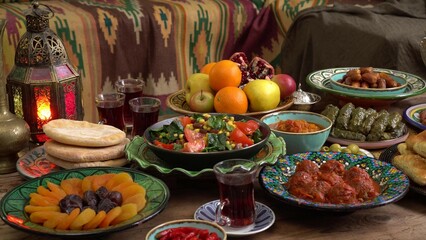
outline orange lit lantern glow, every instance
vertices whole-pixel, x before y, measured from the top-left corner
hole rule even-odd
[[[33,141],[38,143],[45,142],[48,138],[44,135],[42,126],[52,119],[62,118],[77,120],[82,120],[83,114],[81,96],[81,83],[80,76],[75,68],[70,62],[63,44],[59,37],[49,28],[49,19],[53,17],[53,12],[48,6],[32,2],[32,7],[26,14],[26,23],[27,31],[21,38],[16,49],[15,64],[7,79],[7,89],[10,111],[17,116],[22,118],[30,125],[31,137]]]

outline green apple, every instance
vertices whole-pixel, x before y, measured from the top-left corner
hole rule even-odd
[[[194,93],[204,89],[205,92],[209,92],[213,93],[213,91],[210,87],[209,82],[209,76],[208,74],[200,73],[195,73],[191,75],[190,75],[186,82],[185,87],[185,99],[187,103],[189,103],[191,98]]]
[[[197,112],[201,112],[205,113],[214,111],[214,94],[210,92],[202,90],[199,91],[194,93],[191,98],[188,104],[191,110]]]
[[[270,80],[261,79],[257,79],[249,82],[243,89],[246,94],[249,101],[249,111],[254,112],[271,110],[278,106],[280,102],[280,89],[278,85],[274,82]]]

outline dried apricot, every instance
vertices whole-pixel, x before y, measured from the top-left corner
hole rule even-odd
[[[97,228],[100,224],[105,218],[106,216],[106,212],[104,211],[99,211],[93,219],[89,222],[83,226],[84,231],[85,230],[88,230]]]
[[[37,189],[37,193],[41,194],[40,195],[52,198],[59,200],[58,201],[62,199],[62,197],[56,194],[43,186],[39,186]]]
[[[61,230],[66,230],[68,229],[70,225],[80,213],[80,209],[79,208],[75,208],[75,209],[71,211],[71,213],[64,218],[56,227],[56,229]]]
[[[30,205],[39,206],[45,206],[58,205],[59,201],[56,199],[40,195],[41,194],[35,193],[30,193]]]
[[[86,208],[77,216],[71,224],[70,227],[71,230],[78,230],[82,229],[83,225],[87,224],[89,222],[96,216],[96,212],[92,209],[90,208]]]
[[[56,193],[54,194],[59,196],[57,197],[61,199],[63,198],[67,195],[66,194],[64,190],[62,190],[62,188],[58,185],[54,183],[50,182],[47,182],[47,187],[54,193]]]
[[[93,191],[95,191],[92,188],[92,181],[95,176],[85,176],[87,177],[83,178],[81,188],[83,193],[90,190]]]
[[[24,208],[25,212],[30,213],[30,214],[36,212],[44,212],[49,211],[56,212],[60,212],[60,210],[59,206],[55,205],[46,206],[42,206],[26,205]]]
[[[83,192],[82,191],[81,185],[82,187],[82,179],[76,178],[68,178],[70,179],[65,179],[61,181],[60,185],[67,195],[75,194],[76,195],[82,196]]]
[[[67,215],[66,213],[62,213],[58,212],[58,214],[55,214],[50,218],[45,221],[44,220],[43,226],[49,228],[54,229]]]
[[[137,205],[134,203],[129,203],[121,206],[121,210],[122,210],[121,214],[117,217],[111,222],[111,225],[114,225],[130,219],[136,215],[138,211],[137,210]]]
[[[110,226],[111,222],[121,214],[122,210],[120,206],[117,206],[108,212],[106,216],[103,220],[99,226],[100,227],[102,228]]]
[[[105,185],[109,179],[111,179],[115,174],[112,173],[110,174],[94,175],[94,178],[92,180],[92,190],[95,191],[100,187]]]
[[[106,182],[105,186],[110,192],[116,186],[126,182],[133,182],[133,180],[132,176],[128,173],[124,172],[119,172],[121,173],[116,174]]]
[[[117,191],[121,192],[123,200],[125,201],[128,198],[136,194],[143,193],[141,194],[146,194],[146,190],[143,187],[136,183],[133,184],[121,190],[119,188]]]
[[[56,217],[61,214],[60,212],[48,211],[38,211],[40,212],[35,212],[30,215],[30,218],[31,222],[36,223],[43,223],[47,220]]]
[[[142,210],[145,206],[146,205],[146,201],[145,194],[141,193],[139,193],[127,198],[124,202],[123,200],[123,205],[131,203],[133,203],[137,205],[137,211],[138,211]]]

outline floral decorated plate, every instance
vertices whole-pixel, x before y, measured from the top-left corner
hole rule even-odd
[[[274,197],[286,203],[297,206],[318,210],[343,212],[382,206],[399,200],[407,193],[409,186],[409,179],[405,174],[390,164],[366,156],[360,155],[337,152],[305,152],[286,156],[278,160],[276,164],[272,166],[265,166],[261,169],[259,177],[259,183],[265,191]],[[329,160],[337,160],[344,164],[348,168],[355,166],[365,169],[373,179],[380,185],[381,189],[380,195],[371,201],[354,204],[342,204],[320,203],[310,201],[296,197],[289,193],[284,184],[288,181],[289,177],[293,174],[298,163],[306,159],[313,161],[319,165]]]
[[[126,168],[97,167],[85,168],[69,170],[65,170],[51,173],[28,181],[18,186],[11,190],[1,199],[0,206],[1,209],[0,216],[3,221],[12,227],[33,234],[47,235],[61,238],[68,237],[86,237],[106,234],[130,228],[147,221],[151,219],[161,212],[165,208],[170,196],[169,190],[167,186],[164,182],[154,177],[138,171]],[[37,187],[43,185],[45,187],[48,181],[58,184],[64,179],[73,178],[82,178],[92,175],[110,173],[118,173],[121,172],[126,172],[130,174],[135,182],[142,186],[146,189],[146,198],[147,202],[145,207],[134,217],[126,221],[110,227],[90,230],[54,230],[31,222],[28,214],[24,211],[24,207],[28,204],[30,199],[29,194],[37,191]]]
[[[414,126],[422,130],[426,130],[426,125],[422,124],[420,121],[420,113],[425,110],[426,110],[426,104],[424,103],[425,104],[420,104],[412,106],[406,109],[403,114],[404,119],[409,123]]]
[[[319,91],[331,94],[344,102],[351,102],[360,106],[370,107],[388,105],[399,100],[418,95],[426,92],[426,81],[420,77],[412,74],[400,71],[387,69],[375,68],[376,71],[384,72],[398,77],[407,81],[407,85],[404,92],[387,95],[383,95],[361,94],[358,92],[343,91],[338,89],[334,89],[331,85],[331,77],[340,73],[344,73],[353,68],[354,67],[343,67],[339,68],[333,68],[320,70],[309,74],[306,79],[308,85],[319,90]]]
[[[186,102],[185,97],[185,92],[184,90],[180,90],[168,96],[166,102],[167,106],[169,107],[174,111],[181,114],[187,115],[197,113],[190,110],[189,106]],[[249,112],[241,115],[251,116],[254,117],[259,118],[264,115],[271,112],[279,111],[289,109],[293,104],[293,98],[287,98],[283,101],[281,101],[279,105],[275,108],[267,111],[255,112]]]
[[[52,172],[60,171],[62,168],[47,160],[45,156],[45,150],[43,146],[40,146],[33,149],[28,152],[23,156],[19,158],[16,164],[17,171],[26,178],[30,179],[42,176]]]
[[[394,145],[389,147],[382,152],[379,157],[379,160],[382,161],[389,163],[391,163],[393,158],[398,154],[398,150],[397,148],[398,144],[396,144]],[[418,193],[426,196],[426,186],[421,186],[410,180],[410,189]]]
[[[183,168],[173,167],[168,164],[166,159],[160,159],[149,149],[146,142],[143,137],[137,136],[128,144],[127,144],[124,151],[129,160],[137,163],[143,169],[153,168],[164,174],[177,173],[181,173],[189,177],[213,176],[213,168],[207,168],[200,170],[187,170]],[[259,165],[274,164],[280,156],[285,155],[286,147],[284,140],[280,137],[276,137],[272,132],[266,144],[252,159],[258,163]]]

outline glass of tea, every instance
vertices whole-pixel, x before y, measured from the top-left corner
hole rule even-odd
[[[133,124],[132,116],[132,112],[130,108],[129,101],[134,98],[141,97],[142,97],[143,91],[144,83],[142,80],[129,78],[130,79],[121,79],[117,81],[116,80],[115,86],[117,90],[117,92],[126,94],[125,95],[125,100],[123,113],[124,115],[124,119],[125,125],[130,128]]]
[[[161,104],[161,100],[157,98],[151,97],[137,97],[139,98],[134,98],[129,101],[130,108],[132,112],[133,120],[133,126],[131,134],[132,137],[137,136],[135,135],[143,136],[145,130],[150,126],[158,121],[159,112]]]
[[[111,125],[121,130],[125,131],[125,127],[123,115],[123,109],[125,97],[124,93],[102,93],[95,96],[95,101],[99,116],[99,123],[104,124]]]
[[[220,225],[226,228],[228,227],[232,229],[250,229],[254,227],[256,214],[255,210],[254,187],[254,181],[256,177],[258,166],[256,163],[250,160],[242,159],[230,159],[217,163],[213,168],[219,186],[220,202],[216,210],[216,222]]]

